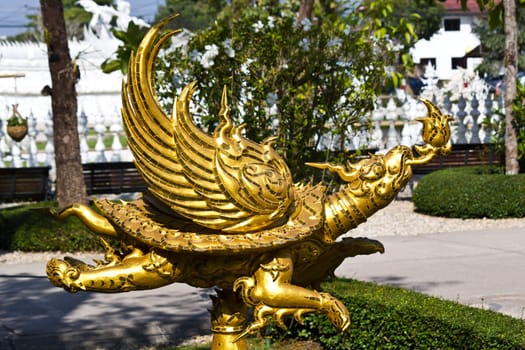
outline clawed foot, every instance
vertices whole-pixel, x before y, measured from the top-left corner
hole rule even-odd
[[[321,293],[323,300],[323,304],[325,305],[322,310],[327,316],[330,321],[334,327],[336,327],[339,331],[344,332],[351,324],[349,312],[342,302],[334,297],[327,293]]]
[[[254,321],[235,339],[238,340],[249,334],[263,329],[267,324],[268,317],[272,317],[280,328],[287,329],[286,325],[283,320],[284,317],[293,316],[299,323],[303,324],[303,315],[307,313],[318,312],[325,313],[333,326],[343,333],[350,325],[350,318],[349,313],[343,303],[334,297],[327,293],[321,293],[296,286],[288,284],[279,285],[276,289],[280,289],[281,293],[275,294],[275,290],[271,292],[265,289],[261,282],[251,277],[241,277],[234,284],[234,290],[241,289],[241,295],[245,303],[254,306]],[[301,298],[298,294],[302,294]]]
[[[254,321],[249,325],[235,338],[235,342],[248,335],[254,332],[260,331],[262,329],[268,324],[268,317],[272,317],[280,328],[287,329],[287,327],[284,321],[284,317],[291,316],[302,325],[303,323],[303,314],[314,312],[318,310],[312,309],[284,308],[275,308],[265,305],[259,305],[254,308]]]

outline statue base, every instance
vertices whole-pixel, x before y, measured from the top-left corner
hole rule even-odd
[[[210,312],[213,336],[211,350],[248,350],[246,339],[244,337],[240,339],[238,338],[241,334],[246,326],[248,308],[240,296],[236,292],[225,290],[216,290],[217,296],[211,296],[213,307]]]

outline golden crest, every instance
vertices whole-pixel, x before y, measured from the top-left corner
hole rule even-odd
[[[258,144],[242,136],[243,125],[234,126],[230,118],[225,88],[222,97],[219,123],[213,135],[206,134],[193,123],[190,113],[190,100],[195,89],[195,82],[185,87],[175,103],[173,116],[169,117],[160,107],[156,97],[151,74],[154,60],[161,46],[170,35],[165,35],[155,41],[161,26],[155,26],[147,35],[130,61],[130,72],[127,83],[123,88],[123,118],[130,148],[135,156],[137,168],[148,183],[150,192],[175,212],[203,226],[230,233],[243,233],[257,231],[270,226],[285,216],[294,198],[291,173],[285,163],[273,148],[274,138],[269,138]]]

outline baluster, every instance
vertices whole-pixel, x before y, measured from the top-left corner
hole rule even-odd
[[[410,146],[408,147],[412,146],[411,133],[409,124],[407,119],[406,118],[403,122],[403,126],[401,132],[401,141],[400,143],[401,145]]]
[[[105,149],[104,138],[106,131],[106,127],[104,123],[103,122],[103,118],[104,117],[101,116],[97,117],[97,122],[94,128],[95,131],[97,135],[97,140],[95,146],[95,150],[97,155],[96,162],[100,163],[107,162],[107,159],[105,155]]]
[[[88,127],[87,128],[88,119],[86,114],[83,109],[79,115],[78,122],[78,129],[79,135],[80,151],[81,155],[82,163],[89,163],[89,146],[87,141]]]
[[[443,106],[447,114],[452,114],[452,104],[450,100],[450,96],[448,95],[446,95],[443,101]]]
[[[471,107],[472,109],[470,113],[472,120],[473,125],[471,130],[472,134],[470,141],[471,144],[477,144],[481,143],[481,141],[479,137],[480,127],[478,120],[480,115],[480,113],[478,109],[479,105],[479,103],[475,93],[473,93],[472,96]]]
[[[412,106],[412,110],[411,114],[412,115],[414,120],[416,117],[423,117],[427,115],[427,110],[426,106],[422,103],[414,103]],[[422,138],[422,127],[423,127],[422,123],[418,122],[418,124],[417,122],[412,130],[413,132],[413,144],[417,144],[419,145],[424,143],[423,139]]]
[[[492,128],[493,101],[491,95],[487,93],[484,101],[485,113],[485,114],[487,122],[484,127],[485,134],[484,136],[483,143],[487,144],[491,143],[494,130]]]
[[[114,162],[120,162],[122,159],[121,155],[122,149],[122,145],[120,139],[120,134],[123,130],[122,126],[121,119],[117,113],[113,113],[112,123],[110,127],[110,130],[113,136],[113,139],[111,147],[112,154],[111,161]]]
[[[374,126],[373,131],[371,137],[371,141],[370,148],[376,148],[380,150],[384,149],[384,146],[382,142],[383,137],[383,133],[381,127],[381,119],[380,119],[376,117],[376,113],[374,111],[373,122]]]
[[[20,156],[21,152],[18,142],[13,141],[11,144],[11,168],[18,168],[22,167],[22,161]]]
[[[395,121],[397,118],[398,113],[397,112],[397,108],[393,99],[389,99],[387,106],[387,112],[386,117],[389,122],[389,128],[387,134],[387,140],[386,144],[387,148],[391,148],[396,146],[399,142],[399,138],[395,126]]]
[[[45,162],[44,162],[46,166],[50,166],[54,173],[55,165],[54,149],[53,136],[53,124],[50,112],[49,111],[49,115],[48,119],[45,124],[45,135],[47,140],[45,148],[45,152],[46,156],[45,158]]]
[[[42,142],[43,145],[44,146],[37,150],[37,161],[39,165],[45,165],[46,159],[46,151],[45,147],[47,143],[47,138],[45,133],[46,129],[46,114],[37,114],[37,130],[36,141],[38,142]]]
[[[457,138],[456,143],[460,144],[464,144],[467,143],[466,136],[465,137],[466,129],[464,124],[464,120],[467,114],[465,111],[466,104],[465,100],[461,94],[458,101],[458,110],[457,114],[458,124],[457,132],[458,134]]]
[[[410,101],[405,99],[401,108],[402,114],[401,112],[401,117],[403,121],[403,125],[401,131],[401,139],[400,144],[408,146],[412,146],[412,140],[409,122],[410,118],[410,114],[412,102],[415,99],[410,99]]]
[[[374,125],[374,129],[372,137],[372,144],[370,148],[376,148],[380,150],[386,149],[383,140],[384,135],[381,123],[383,120],[383,113],[380,111],[384,108],[380,104],[380,102],[376,102],[375,110],[372,113],[372,118]]]
[[[350,150],[356,150],[358,146],[358,132],[357,128],[354,132],[354,128],[356,128],[356,125],[348,125],[345,135],[345,140],[343,140],[345,149]],[[339,133],[335,134],[329,132],[324,134],[325,139],[324,144],[325,150],[333,151],[339,146],[340,142],[340,137]]]
[[[38,166],[37,152],[38,152],[36,141],[36,136],[38,132],[36,128],[37,123],[35,118],[32,112],[31,112],[28,118],[28,140],[29,144],[28,151],[28,167],[34,167]]]
[[[1,118],[0,121],[0,168],[5,168],[4,156],[5,142],[5,138],[6,134],[4,132],[4,127],[5,123]]]
[[[358,132],[357,143],[357,149],[359,149],[366,148],[368,144],[369,139],[368,136],[367,126],[366,123],[362,123],[362,124]]]
[[[452,103],[450,99],[450,95],[448,94],[444,94],[443,103],[443,107],[444,111],[443,112],[448,114],[452,116],[454,116],[454,114],[452,111]],[[453,120],[450,126],[451,128],[451,141],[452,143],[456,143],[457,135],[457,118],[454,117],[454,121]]]

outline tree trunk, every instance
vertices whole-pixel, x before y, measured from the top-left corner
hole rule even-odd
[[[314,0],[302,0],[300,8],[298,12],[297,22],[300,23],[306,18],[311,19],[313,10]]]
[[[519,173],[519,167],[517,147],[517,135],[514,126],[514,119],[512,111],[512,102],[516,95],[516,84],[518,56],[517,34],[518,34],[516,18],[516,4],[515,0],[503,0],[504,12],[505,44],[504,60],[505,68],[505,81],[506,87],[504,93],[505,117],[505,123],[506,127],[505,134],[505,146],[506,168],[506,174],[510,175]]]
[[[54,138],[56,173],[56,192],[59,205],[64,206],[74,203],[86,203],[86,188],[82,172],[77,117],[77,99],[75,86],[77,79],[77,73],[70,56],[62,4],[62,0],[40,0],[41,10],[47,47],[49,68],[51,76],[52,86],[51,90]]]

